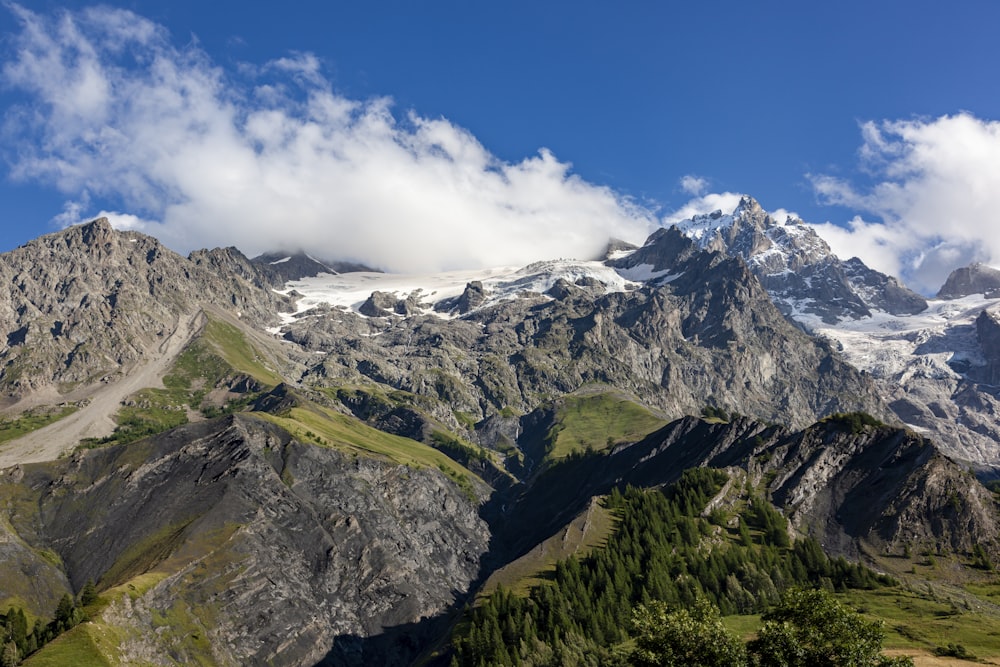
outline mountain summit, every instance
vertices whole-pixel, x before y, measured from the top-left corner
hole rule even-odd
[[[926,300],[904,286],[896,279],[869,268],[856,257],[844,262],[833,254],[828,244],[808,225],[801,220],[789,217],[784,221],[775,220],[753,197],[744,196],[732,214],[727,215],[719,211],[680,222],[677,227],[702,247],[743,258],[785,315],[800,313],[816,316],[830,325],[842,318],[870,317],[874,309],[897,315],[919,313],[927,308]]]
[[[951,273],[937,295],[937,299],[956,299],[975,294],[983,294],[988,298],[997,298],[1000,294],[1000,271],[980,263],[975,263],[969,266],[957,269]]]

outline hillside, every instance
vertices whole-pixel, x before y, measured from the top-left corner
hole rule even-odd
[[[404,664],[449,657],[449,638],[467,626],[463,608],[502,580],[529,597],[569,556],[587,562],[624,537],[616,498],[630,487],[660,490],[694,467],[724,469],[729,480],[706,511],[733,518],[761,506],[753,531],[786,535],[778,550],[819,548],[846,573],[861,564],[894,575],[909,594],[948,595],[991,609],[992,562],[1000,558],[997,505],[993,495],[931,439],[901,426],[897,399],[826,341],[794,324],[745,258],[670,228],[606,261],[553,260],[515,269],[415,277],[359,271],[335,274],[306,256],[246,258],[234,248],[177,255],[150,238],[98,221],[39,239],[0,257],[0,273],[9,277],[7,345],[0,350],[0,384],[7,398],[0,436],[1,609],[2,623],[40,620],[15,643],[23,654],[35,642],[27,664],[56,664],[66,657],[95,664],[316,665]],[[740,224],[763,220],[748,203]],[[986,383],[990,356],[974,372]],[[981,338],[991,340],[991,324],[983,320]],[[762,611],[736,605],[727,614]],[[781,240],[772,224],[764,237]]]

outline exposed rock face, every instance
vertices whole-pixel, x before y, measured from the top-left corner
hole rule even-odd
[[[983,294],[988,298],[1000,298],[1000,271],[980,263],[974,263],[968,267],[960,268],[953,271],[937,294],[938,299],[955,299],[974,294]]]
[[[508,409],[525,415],[548,397],[569,393],[588,383],[609,384],[640,398],[644,403],[673,417],[698,412],[708,403],[760,418],[803,426],[830,412],[860,410],[890,418],[869,381],[837,358],[836,353],[787,322],[742,260],[700,250],[675,230],[663,230],[657,241],[637,251],[637,262],[652,265],[672,279],[660,286],[654,281],[632,291],[607,294],[586,285],[557,283],[548,295],[526,294],[475,310],[458,319],[445,321],[433,316],[377,319],[339,311],[302,319],[284,329],[286,338],[326,357],[306,374],[305,382],[339,384],[372,381],[420,395],[433,397],[479,421]],[[371,304],[386,314],[390,303],[373,294]]]
[[[995,313],[984,310],[975,320],[976,335],[986,365],[975,373],[980,381],[995,386],[1000,386],[1000,324]]]
[[[11,513],[10,526],[35,549],[47,548],[59,553],[74,591],[90,578],[106,589],[147,571],[166,574],[134,601],[123,591],[106,617],[127,631],[123,658],[150,660],[151,664],[193,663],[205,657],[220,665],[273,664],[398,664],[413,658],[412,651],[434,628],[415,627],[377,648],[364,639],[443,613],[476,577],[490,536],[473,502],[438,470],[410,468],[297,442],[285,432],[256,417],[231,417],[184,427],[143,443],[75,455],[72,460],[27,467],[20,483],[1,479],[7,487],[28,488],[38,504]],[[189,637],[185,628],[210,639],[211,654]],[[170,626],[157,631],[153,614],[170,614]],[[17,538],[5,531],[6,543]]]
[[[789,218],[783,223],[774,219],[752,198],[745,196],[731,216],[720,212],[696,217],[680,223],[680,228],[703,247],[742,257],[772,296],[782,312],[789,314],[794,312],[812,314],[831,324],[843,318],[869,317],[873,308],[895,314],[911,314],[923,311],[927,306],[926,301],[894,279],[869,268],[856,258],[843,262],[834,255],[828,245],[803,221]]]
[[[845,261],[842,265],[845,276],[855,291],[870,308],[898,315],[916,314],[924,311],[928,306],[927,300],[906,287],[897,279],[869,268],[859,258],[855,257]]]
[[[334,274],[356,272],[372,272],[376,270],[361,264],[338,261],[330,262],[316,259],[303,252],[273,252],[260,255],[250,260],[260,271],[272,277],[276,286],[282,286],[287,282],[315,276],[324,273]]]
[[[663,427],[640,442],[619,447],[606,456],[568,461],[547,471],[525,490],[510,514],[498,523],[498,529],[517,554],[526,551],[533,541],[546,537],[584,508],[590,497],[623,485],[651,486],[673,482],[687,468],[698,466],[745,468],[755,480],[770,477],[771,500],[783,511],[798,532],[816,537],[827,552],[857,559],[865,553],[901,553],[907,547],[969,554],[977,543],[991,553],[1000,553],[1000,519],[991,493],[967,471],[940,454],[930,441],[900,428],[869,426],[854,430],[847,421],[831,420],[797,432],[739,417],[729,423],[712,423],[688,416]]]
[[[442,300],[435,305],[435,311],[453,314],[464,315],[478,308],[485,302],[487,294],[481,281],[472,281],[467,284],[461,295],[455,298]]]
[[[138,361],[177,328],[181,320],[207,305],[222,309],[257,327],[275,322],[279,311],[290,307],[287,298],[263,288],[268,284],[236,249],[198,252],[188,260],[170,251],[153,238],[133,232],[116,232],[105,218],[42,237],[0,257],[0,318],[7,326],[6,338],[0,341],[0,390],[14,399],[43,388],[73,389],[115,375]]]
[[[991,494],[971,474],[943,456],[928,440],[900,429],[868,427],[856,433],[842,423],[833,422],[818,425],[775,443],[765,451],[771,455],[766,467],[779,471],[771,486],[777,505],[785,507],[793,524],[803,532],[815,535],[827,550],[857,558],[862,542],[880,551],[902,552],[906,544],[968,554],[978,542],[996,552],[998,521]]]

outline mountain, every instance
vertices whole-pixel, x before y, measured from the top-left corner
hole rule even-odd
[[[326,261],[318,260],[303,252],[279,252],[263,253],[249,260],[264,273],[273,277],[274,285],[279,288],[287,282],[326,273],[335,274],[357,272],[373,272],[371,268],[361,264],[341,261]]]
[[[27,504],[10,513],[2,529],[5,543],[15,550],[20,570],[33,581],[18,581],[8,564],[4,597],[17,590],[39,604],[29,611],[44,616],[54,607],[62,590],[78,591],[91,579],[110,601],[99,622],[125,638],[115,655],[124,665],[158,661],[168,655],[172,664],[361,664],[351,653],[361,652],[360,639],[446,611],[477,576],[480,556],[488,549],[489,531],[477,514],[478,503],[434,469],[416,469],[375,458],[361,457],[294,439],[288,431],[260,417],[238,415],[189,425],[138,444],[95,450],[57,462],[17,468],[17,484],[6,479],[5,491],[15,490]],[[370,647],[364,660],[394,662],[409,655],[386,642],[383,654]],[[58,553],[60,569],[46,560],[44,547]],[[411,634],[410,641],[428,641],[427,630]]]
[[[979,263],[975,263],[969,266],[957,269],[952,272],[937,294],[937,299],[955,299],[964,297],[974,294],[982,294],[987,298],[997,298],[1000,294],[1000,271]]]
[[[241,253],[232,248],[198,252],[186,259],[167,249],[151,237],[137,233],[115,231],[104,218],[32,241],[2,257],[0,279],[6,287],[0,294],[0,316],[8,329],[0,355],[0,362],[4,367],[0,388],[9,401],[23,400],[38,392],[53,392],[75,396],[105,378],[122,376],[139,363],[149,360],[173,335],[180,335],[195,312],[202,307],[218,308],[257,327],[274,321],[277,312],[290,306],[290,300],[264,288],[269,284]]]
[[[362,291],[341,279],[289,284],[313,305],[334,285],[353,296],[335,307],[316,305],[296,313],[281,330],[283,338],[310,352],[316,360],[301,381],[345,385],[373,382],[438,401],[450,427],[460,429],[469,418],[476,426],[465,433],[487,447],[495,445],[493,424],[505,414],[529,414],[541,401],[589,386],[611,386],[668,416],[698,413],[707,405],[801,427],[833,412],[863,410],[887,419],[889,414],[869,380],[841,361],[827,346],[804,334],[784,318],[741,260],[702,250],[676,231],[666,230],[638,252],[658,252],[670,257],[656,271],[666,275],[640,283],[630,279],[637,274],[618,272],[598,262],[541,262],[508,274],[445,289],[421,288],[403,278],[387,277],[396,284],[379,290],[377,277],[358,273]],[[358,304],[361,293],[375,289],[368,299]]]
[[[0,608],[23,607],[32,618],[49,619],[93,582],[97,601],[85,603],[90,623],[52,626],[50,648],[100,663],[337,665],[408,664],[434,658],[489,575],[526,557],[600,503],[599,497],[627,485],[659,488],[693,466],[734,470],[741,492],[778,506],[795,536],[813,536],[830,552],[903,574],[916,565],[904,552],[937,553],[965,573],[973,553],[998,559],[997,511],[991,494],[929,438],[900,426],[901,398],[826,338],[810,335],[799,316],[817,327],[836,314],[837,326],[880,318],[937,318],[934,301],[921,315],[881,315],[874,305],[892,306],[893,280],[826,256],[806,231],[783,232],[747,199],[731,219],[739,230],[712,228],[720,244],[675,228],[659,230],[640,248],[615,245],[605,261],[552,260],[525,266],[414,277],[366,271],[335,273],[306,256],[246,259],[235,247],[177,255],[146,235],[115,231],[103,220],[48,235],[0,257],[9,290],[0,295],[7,344],[0,352],[0,386],[7,397],[0,433]],[[836,278],[870,314],[852,320],[859,307],[800,309],[810,297],[792,293],[793,282],[771,282],[775,297],[758,276],[765,255],[733,252],[751,245],[798,267],[788,248],[816,251],[800,270]],[[984,385],[996,377],[1000,320],[973,308],[963,334],[982,348],[961,373]]]
[[[928,307],[924,299],[904,286],[896,279],[869,268],[856,258],[842,262],[812,228],[800,220],[789,217],[783,222],[774,219],[752,197],[744,196],[732,214],[727,215],[719,211],[706,215],[699,215],[678,224],[679,229],[703,247],[743,258],[785,315],[805,314],[819,317],[825,323],[834,325],[839,319],[869,317],[875,309],[897,315],[907,315],[921,312]]]
[[[717,212],[680,222],[677,228],[702,247],[743,258],[785,316],[811,333],[829,341],[851,365],[873,378],[897,419],[930,438],[951,455],[974,466],[985,478],[1000,474],[999,430],[994,419],[1000,398],[989,377],[989,362],[996,344],[989,336],[987,320],[976,326],[976,317],[992,312],[995,299],[1000,296],[1000,273],[979,263],[953,272],[934,300],[929,301],[907,289],[899,281],[867,267],[858,257],[842,262],[808,224],[791,218],[779,223],[750,197],[744,197],[730,216]],[[650,250],[642,249],[615,262],[622,267],[659,266]]]

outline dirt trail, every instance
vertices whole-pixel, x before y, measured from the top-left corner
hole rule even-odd
[[[205,319],[203,312],[199,312],[181,317],[176,328],[156,349],[150,350],[148,357],[119,381],[112,384],[100,386],[91,396],[88,404],[76,412],[50,425],[4,444],[0,449],[0,469],[19,464],[53,460],[73,449],[81,439],[91,437],[100,438],[111,434],[115,426],[113,417],[125,398],[143,388],[162,387],[161,379],[171,364],[187,344],[204,325]]]

